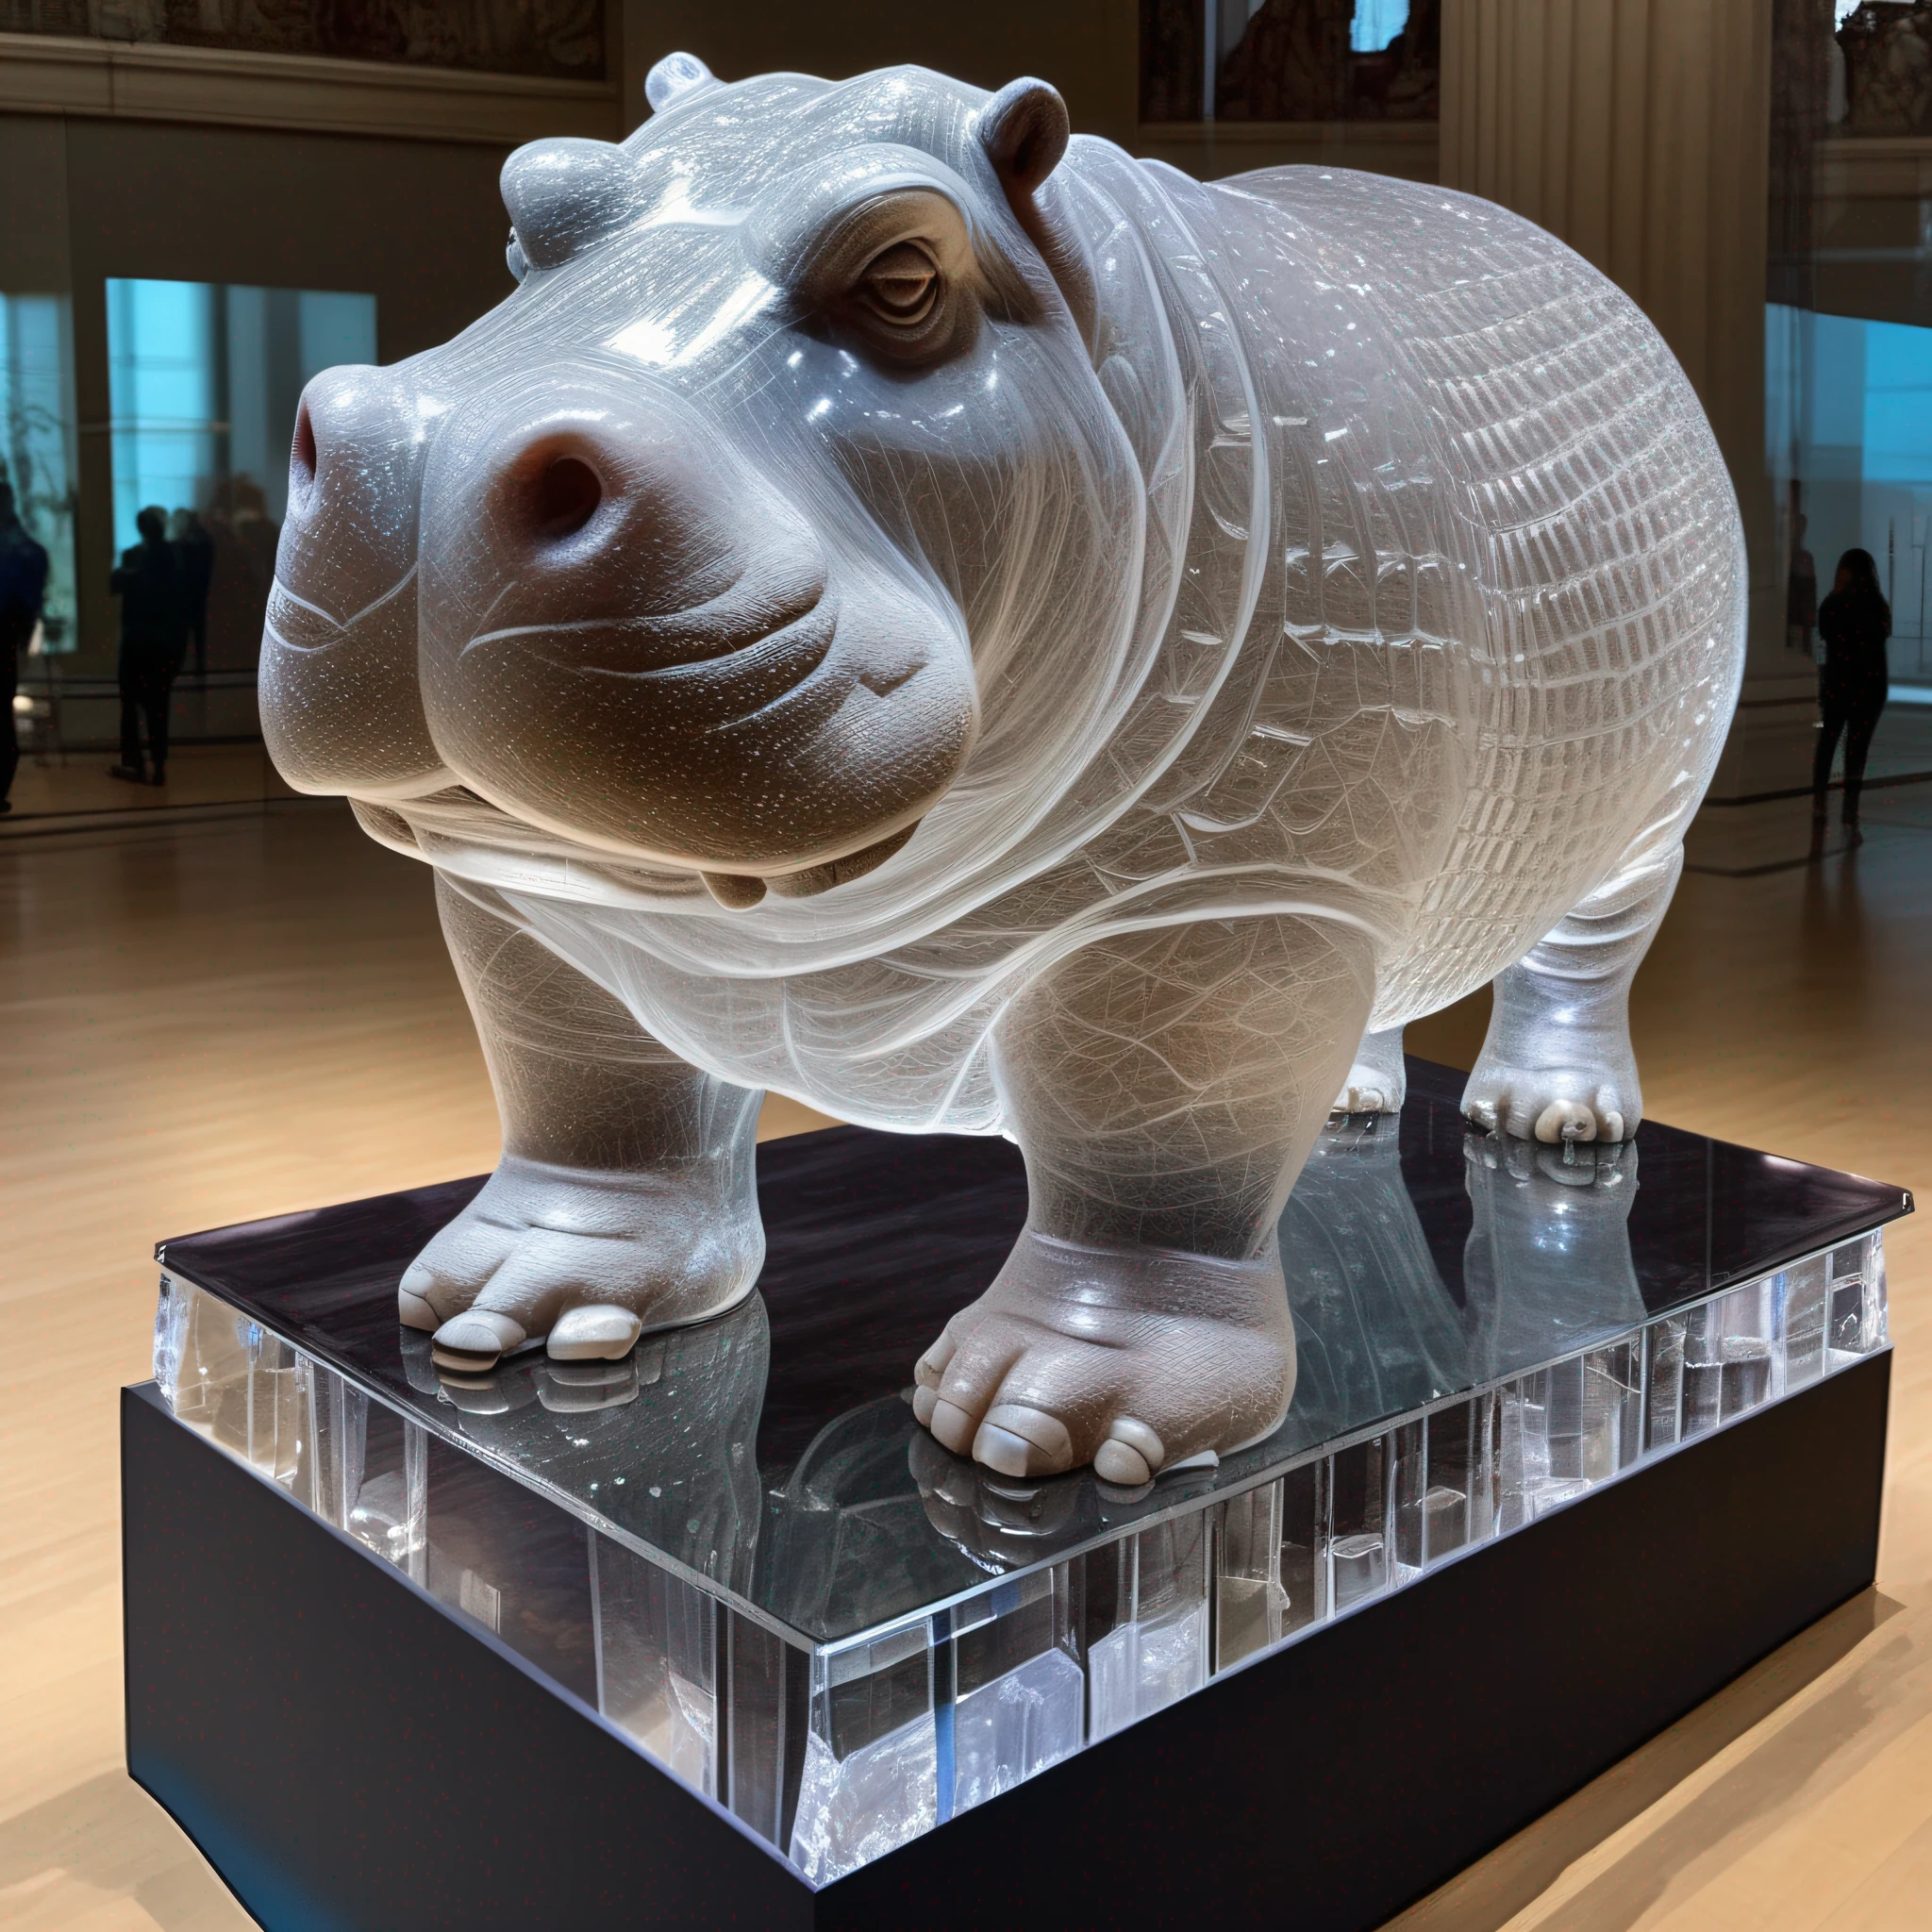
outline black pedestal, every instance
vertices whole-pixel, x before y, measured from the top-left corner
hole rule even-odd
[[[724,1926],[1125,1926],[1253,1923],[1313,1932],[1372,1927],[1470,1862],[1873,1579],[1890,1359],[1880,1352],[1654,1461],[1236,1672],[815,1892],[771,1846],[640,1755],[579,1699],[170,1416],[149,1385],[123,1397],[128,1762],[266,1926],[282,1928]]]

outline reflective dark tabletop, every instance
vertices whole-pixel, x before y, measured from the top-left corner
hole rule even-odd
[[[894,1136],[843,1126],[761,1145],[758,1182],[769,1249],[758,1293],[724,1318],[644,1341],[624,1363],[553,1363],[533,1351],[483,1376],[451,1376],[431,1363],[427,1337],[398,1325],[395,1286],[419,1247],[481,1187],[467,1179],[173,1240],[159,1250],[165,1265],[451,1440],[814,1641],[837,1641],[1211,1493],[1243,1486],[1321,1446],[1624,1335],[1638,1324],[1841,1241],[1910,1210],[1900,1189],[1645,1123],[1630,1146],[1552,1148],[1474,1134],[1458,1116],[1461,1074],[1414,1059],[1401,1120],[1331,1125],[1297,1184],[1281,1221],[1281,1245],[1301,1359],[1295,1398],[1280,1431],[1213,1470],[1181,1471],[1138,1491],[1117,1491],[1083,1473],[1041,1483],[1012,1483],[950,1457],[916,1425],[908,1401],[913,1362],[952,1314],[988,1286],[1024,1221],[1026,1192],[1019,1151],[1000,1139]]]

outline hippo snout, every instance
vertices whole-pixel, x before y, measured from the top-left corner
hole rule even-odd
[[[263,679],[264,714],[275,758],[298,783],[382,800],[461,785],[520,821],[606,849],[739,878],[751,898],[762,880],[805,888],[912,826],[959,773],[977,728],[977,702],[963,620],[953,603],[889,544],[858,504],[819,479],[803,503],[785,485],[783,458],[745,450],[688,397],[628,370],[549,363],[426,408],[387,371],[338,370],[313,383],[302,408]]]
[[[467,678],[520,675],[518,667],[541,662],[562,676],[581,672],[646,675],[708,665],[703,679],[667,680],[666,688],[692,691],[703,681],[715,700],[711,723],[727,722],[737,705],[770,702],[818,666],[831,643],[828,557],[801,515],[673,398],[640,398],[630,407],[613,407],[607,393],[558,392],[547,383],[540,394],[522,390],[454,423],[432,465],[425,519],[425,666],[433,692],[461,713],[458,693]],[[450,718],[451,741],[467,763],[481,748],[463,743],[459,714]],[[801,651],[800,625],[816,647]]]
[[[976,698],[959,614],[878,541],[870,520],[821,486],[808,509],[774,473],[676,391],[601,369],[577,384],[551,370],[478,400],[440,436],[424,486],[422,668],[425,705],[436,742],[464,783],[517,818],[597,844],[756,881],[832,864],[913,824],[958,773],[977,724]]]
[[[264,737],[279,769],[297,789],[321,792],[350,791],[375,798],[416,795],[450,782],[423,711],[417,669],[417,566],[420,497],[431,407],[406,371],[345,366],[325,372],[309,383],[299,409],[291,454],[289,497],[265,627],[259,683]]]

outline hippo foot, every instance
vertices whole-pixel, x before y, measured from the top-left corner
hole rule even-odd
[[[433,1331],[433,1358],[440,1367],[475,1373],[541,1341],[558,1360],[620,1360],[645,1333],[705,1320],[736,1305],[750,1290],[762,1260],[763,1239],[754,1207],[724,1204],[672,1176],[571,1169],[508,1155],[469,1208],[432,1240],[407,1271],[398,1289],[398,1318],[408,1327]]]
[[[1406,1096],[1406,1078],[1400,1075],[1390,1079],[1382,1070],[1358,1063],[1353,1067],[1331,1109],[1331,1113],[1340,1115],[1400,1113]]]
[[[1102,1479],[1130,1488],[1164,1470],[1200,1464],[1259,1441],[1280,1425],[1295,1383],[1295,1339],[1277,1250],[1245,1262],[1163,1250],[1101,1248],[1059,1240],[1028,1228],[984,1296],[956,1316],[915,1369],[914,1413],[943,1446],[1014,1479],[1054,1474],[1090,1463]]]
[[[1465,1088],[1462,1109],[1466,1118],[1486,1133],[1499,1133],[1555,1145],[1568,1141],[1623,1141],[1636,1133],[1638,1105],[1625,1103],[1626,1086],[1602,1072],[1579,1068],[1526,1070],[1501,1065],[1483,1057]]]
[[[1403,1028],[1397,1027],[1381,1032],[1370,1032],[1359,1043],[1354,1062],[1330,1111],[1336,1115],[1400,1113],[1406,1098],[1406,1064],[1403,1054]]]

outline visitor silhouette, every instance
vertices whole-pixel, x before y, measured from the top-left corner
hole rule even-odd
[[[142,541],[125,551],[111,578],[111,590],[122,598],[122,632],[118,669],[121,701],[121,762],[110,768],[111,775],[131,782],[161,786],[165,781],[172,688],[186,653],[190,624],[187,590],[178,553],[166,540],[167,513],[158,506],[141,510],[136,522]],[[143,768],[141,725],[145,722],[151,772]]]
[[[1889,674],[1886,646],[1891,628],[1891,611],[1878,586],[1874,558],[1861,547],[1845,551],[1838,563],[1834,589],[1819,607],[1816,625],[1825,651],[1818,673],[1822,729],[1814,759],[1813,787],[1813,839],[1822,839],[1827,819],[1828,791],[1834,754],[1841,732],[1845,741],[1842,824],[1853,844],[1860,841],[1859,799],[1871,740],[1889,695]]]
[[[181,570],[185,613],[195,675],[202,677],[207,673],[208,611],[214,556],[214,542],[195,509],[177,507],[169,520],[169,537]]]
[[[0,700],[4,700],[4,712],[0,712],[0,816],[12,810],[9,793],[20,758],[12,704],[18,689],[19,658],[29,646],[42,612],[49,564],[48,551],[26,531],[18,516],[11,484],[0,482]]]

